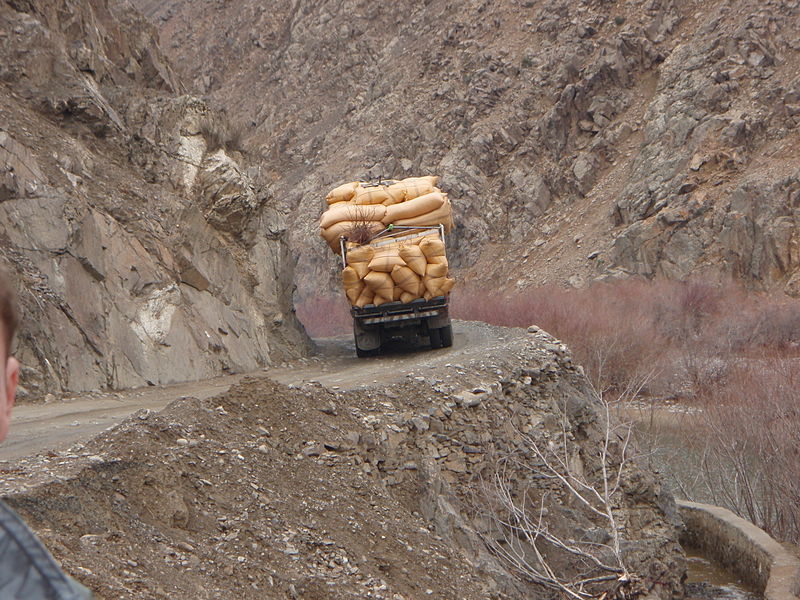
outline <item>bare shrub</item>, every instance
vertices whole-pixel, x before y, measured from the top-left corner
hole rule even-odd
[[[490,481],[483,481],[481,505],[491,526],[482,537],[493,552],[526,578],[575,600],[587,600],[591,598],[634,598],[645,593],[642,583],[628,568],[623,550],[622,484],[627,465],[632,459],[631,425],[621,423],[612,417],[609,403],[598,393],[595,398],[600,407],[600,439],[596,456],[588,456],[574,439],[573,425],[568,420],[566,406],[562,407],[560,423],[553,432],[518,433],[523,447],[499,460]],[[570,525],[566,527],[552,511],[567,505]],[[523,483],[527,477],[550,483],[533,487]],[[583,527],[586,533],[575,535]]]
[[[645,297],[652,292],[645,282],[630,281],[623,284],[600,284],[584,290],[566,290],[553,285],[500,296],[493,290],[468,291],[456,290],[453,296],[453,312],[459,318],[475,319],[506,326],[525,326],[535,323],[566,342],[571,348],[578,362],[583,365],[594,386],[600,390],[621,390],[631,381],[636,381],[662,368],[666,343],[653,313],[643,309],[648,303]]]
[[[689,498],[724,505],[779,538],[800,543],[800,372],[800,302],[781,295],[757,294],[730,283],[696,280],[681,282],[630,280],[575,290],[545,287],[501,296],[492,290],[458,290],[453,295],[454,316],[510,326],[525,326],[535,323],[566,342],[598,390],[619,390],[651,372],[655,375],[642,390],[641,401],[656,396],[683,399],[691,410],[659,440],[645,440],[644,445],[656,451],[655,445],[665,443],[672,447],[658,452],[681,463],[674,472],[680,490]]]
[[[707,391],[703,396],[702,410],[687,436],[687,441],[694,444],[695,454],[700,457],[699,466],[701,476],[694,494],[726,507],[743,516],[779,539],[800,543],[800,513],[796,510],[800,503],[800,365],[793,359],[769,355],[759,359],[751,359],[737,363],[723,384]]]
[[[345,234],[345,236],[348,240],[357,244],[365,244],[371,241],[375,234],[375,226],[374,222],[367,219],[367,210],[358,206],[356,206],[351,209],[350,215],[351,225]]]

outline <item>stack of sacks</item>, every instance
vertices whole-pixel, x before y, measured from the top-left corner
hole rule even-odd
[[[447,276],[448,268],[444,244],[436,234],[403,242],[394,242],[378,246],[365,245],[352,248],[347,252],[347,267],[341,272],[347,297],[352,304],[361,308],[368,304],[380,305],[393,301],[410,302],[418,298],[429,299],[447,294],[453,288],[454,280]]]
[[[434,176],[408,178],[385,185],[370,185],[360,182],[353,182],[341,185],[331,191],[326,198],[329,208],[323,213],[320,223],[321,235],[328,243],[334,252],[339,252],[339,236],[351,237],[353,233],[375,235],[391,224],[402,226],[434,226],[442,224],[448,232],[453,227],[451,206],[446,194],[442,193],[436,186],[438,178]]]

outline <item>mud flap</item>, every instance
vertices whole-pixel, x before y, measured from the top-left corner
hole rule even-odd
[[[450,324],[449,309],[446,307],[439,310],[438,314],[427,319],[428,330],[435,329],[439,329],[446,326]]]
[[[365,351],[376,350],[380,348],[381,344],[381,339],[379,327],[364,328],[359,324],[358,320],[354,320],[354,333],[355,343],[358,349]]]

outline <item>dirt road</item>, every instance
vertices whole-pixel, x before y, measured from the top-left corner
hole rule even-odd
[[[0,448],[0,461],[11,461],[48,450],[55,451],[64,449],[75,443],[89,439],[140,409],[160,410],[174,399],[187,396],[203,399],[222,393],[246,375],[236,374],[203,381],[109,393],[94,393],[44,404],[19,405],[14,409],[13,424],[9,437]],[[521,330],[501,328],[475,322],[454,322],[454,347],[432,351],[401,351],[369,359],[356,359],[351,336],[318,340],[316,354],[310,358],[249,375],[266,376],[284,384],[300,385],[307,382],[317,382],[333,390],[344,390],[401,379],[408,376],[429,376],[441,368],[484,353],[503,344],[512,337],[523,335]]]

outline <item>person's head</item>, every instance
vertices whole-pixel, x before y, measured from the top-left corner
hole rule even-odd
[[[0,372],[0,442],[6,437],[11,416],[11,411],[14,403],[19,373],[19,362],[10,354],[12,341],[18,324],[18,314],[15,295],[3,270],[0,267],[0,364],[2,368]]]

